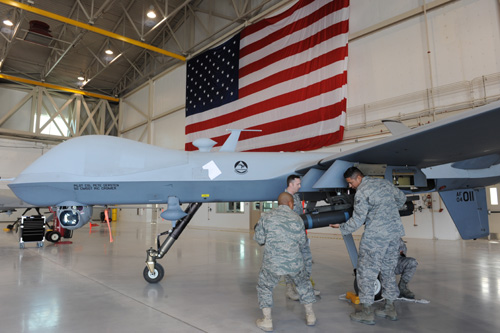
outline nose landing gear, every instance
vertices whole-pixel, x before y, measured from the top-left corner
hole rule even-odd
[[[174,227],[172,229],[162,233],[157,236],[157,243],[158,249],[156,250],[151,247],[147,252],[146,266],[143,272],[143,276],[148,283],[158,283],[164,278],[164,270],[163,266],[157,263],[157,259],[163,258],[164,256],[178,238],[197,211],[202,204],[203,203],[198,202],[196,203],[190,203],[185,211],[186,216],[178,220]],[[167,237],[160,246],[160,236],[164,235],[168,235]]]

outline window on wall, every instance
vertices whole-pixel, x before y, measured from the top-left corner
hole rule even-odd
[[[490,204],[493,205],[498,205],[498,199],[497,188],[495,187],[491,187],[490,190]]]
[[[272,210],[274,208],[278,207],[278,205],[277,201],[266,201],[261,204],[263,204],[262,211],[265,212]]]
[[[216,210],[217,213],[244,213],[244,202],[228,202],[224,203],[217,203]]]
[[[69,134],[69,130],[65,122],[59,117],[55,117],[54,119],[50,120],[50,116],[44,114],[40,116],[40,126],[45,126],[43,125],[49,121],[50,121],[47,125],[41,132],[41,134],[53,135],[60,136],[68,136]],[[35,118],[34,125],[35,127],[36,121],[36,115]]]

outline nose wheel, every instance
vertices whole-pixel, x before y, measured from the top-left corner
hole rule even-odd
[[[155,263],[154,267],[153,272],[150,271],[148,267],[145,267],[143,272],[143,276],[145,280],[149,283],[157,283],[163,279],[164,275],[164,269],[162,265],[158,263]]]

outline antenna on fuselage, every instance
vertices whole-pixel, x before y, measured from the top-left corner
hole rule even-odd
[[[239,129],[227,129],[227,131],[231,132],[231,133],[219,151],[222,152],[232,152],[236,151],[236,147],[238,142],[239,137],[242,131],[262,132],[260,131],[262,130]]]

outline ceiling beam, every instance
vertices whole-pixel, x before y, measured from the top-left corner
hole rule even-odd
[[[76,26],[80,28],[84,29],[121,41],[146,49],[171,57],[184,61],[187,59],[184,56],[173,53],[151,45],[126,37],[103,29],[99,28],[59,15],[24,4],[16,1],[8,0],[0,0],[0,4],[1,3],[22,9],[39,15],[53,19],[58,21]]]
[[[81,90],[69,88],[57,85],[46,83],[28,79],[16,77],[10,75],[2,74],[0,72],[0,79],[4,79],[12,81],[24,83],[32,85],[40,86],[44,87],[72,93],[96,98],[109,100],[115,102],[119,102],[119,99],[110,96],[99,94],[88,92]]]

